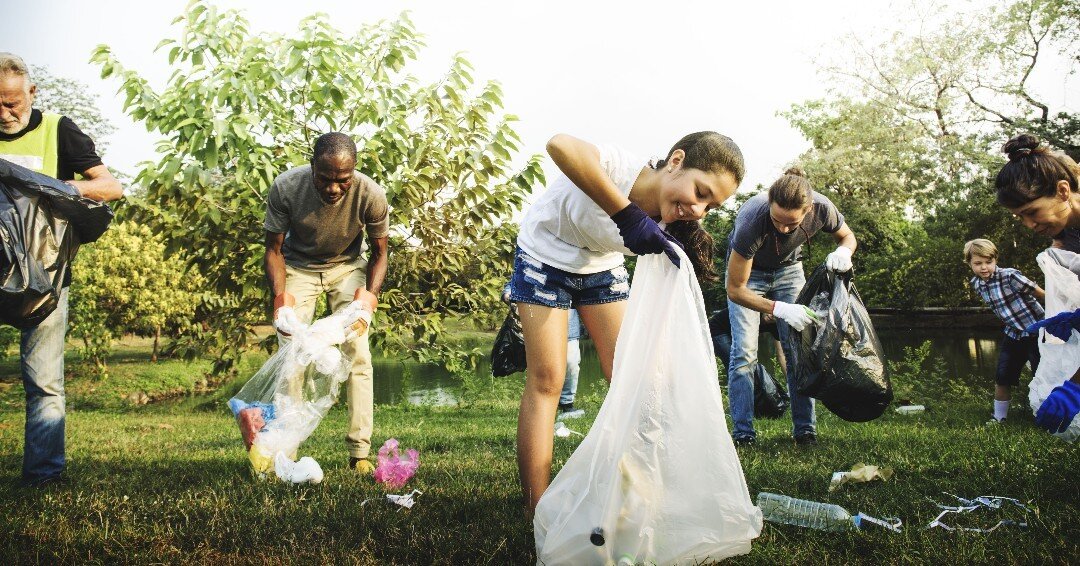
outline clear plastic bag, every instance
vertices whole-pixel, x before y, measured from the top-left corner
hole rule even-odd
[[[727,427],[703,298],[685,254],[678,270],[663,253],[639,257],[625,317],[617,342],[611,387],[593,425],[539,501],[534,520],[538,564],[641,564],[709,563],[750,551],[752,539],[759,535],[762,524],[761,512],[750,499],[741,465]]]
[[[336,401],[341,384],[349,378],[353,360],[338,347],[349,338],[348,325],[355,321],[355,306],[350,306],[309,326],[305,325],[290,329],[292,336],[284,340],[282,345],[228,403],[236,419],[249,454],[249,459],[256,474],[262,476],[274,469],[276,456],[280,453],[294,461],[300,443],[309,437]]]
[[[1029,386],[1029,402],[1033,412],[1037,412],[1053,389],[1072,377],[1080,365],[1080,333],[1074,329],[1068,341],[1063,342],[1042,330],[1039,336],[1040,364]],[[1080,309],[1080,278],[1066,267],[1076,256],[1069,251],[1051,249],[1038,254],[1037,261],[1045,276],[1045,317],[1049,318],[1062,312]],[[1064,432],[1054,434],[1070,443],[1080,437],[1080,418],[1075,418]]]

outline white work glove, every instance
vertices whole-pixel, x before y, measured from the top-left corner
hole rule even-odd
[[[274,324],[275,329],[288,336],[299,332],[306,328],[306,325],[300,321],[293,308],[289,306],[283,306],[278,309]]]
[[[843,246],[838,246],[835,251],[829,254],[826,259],[826,266],[831,271],[839,273],[845,272],[851,270],[853,265],[851,260],[852,252],[850,248]]]
[[[812,323],[815,319],[811,312],[805,306],[801,305],[775,301],[773,311],[773,315],[787,323],[793,329],[800,332],[807,326]]]
[[[369,309],[369,305],[359,300],[354,300],[338,313],[335,315],[340,315],[342,319],[342,323],[347,330],[348,334],[345,341],[352,339],[366,331],[370,324],[373,314]]]

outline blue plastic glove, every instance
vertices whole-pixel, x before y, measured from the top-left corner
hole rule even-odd
[[[1045,400],[1036,413],[1035,420],[1037,425],[1052,433],[1060,433],[1065,431],[1080,410],[1080,385],[1070,380],[1055,388]]]
[[[1034,334],[1041,327],[1045,327],[1047,332],[1063,341],[1068,341],[1071,335],[1073,329],[1080,330],[1080,309],[1070,312],[1066,311],[1052,317],[1033,324],[1027,327],[1026,332]]]
[[[661,253],[666,253],[669,258],[677,267],[681,267],[681,259],[674,246],[683,247],[671,235],[666,232],[640,208],[636,204],[632,203],[610,217],[616,223],[625,245],[629,250],[639,255]]]

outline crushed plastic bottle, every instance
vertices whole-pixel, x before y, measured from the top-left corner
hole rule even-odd
[[[761,509],[764,520],[772,522],[799,526],[826,531],[850,531],[859,529],[860,517],[851,515],[848,511],[837,505],[799,499],[772,493],[760,492],[757,499],[757,504]]]
[[[899,414],[916,414],[925,412],[925,405],[904,405],[894,408],[895,412]]]

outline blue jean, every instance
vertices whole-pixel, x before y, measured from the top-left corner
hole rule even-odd
[[[562,391],[559,400],[559,405],[569,405],[573,403],[575,399],[580,371],[581,353],[581,347],[578,339],[573,339],[568,341],[567,346],[567,364]]]
[[[514,270],[511,278],[510,301],[517,303],[535,304],[551,308],[566,309],[576,308],[583,305],[592,305],[629,300],[629,276],[625,267],[621,266],[609,270],[588,274],[577,274],[564,271],[543,263],[518,247],[515,255]]]
[[[64,348],[68,317],[68,288],[63,288],[55,311],[34,328],[22,331],[21,342],[21,359],[22,377],[26,398],[26,417],[22,477],[24,482],[32,483],[58,476],[65,467],[65,433]]]
[[[732,436],[736,438],[754,438],[756,434],[753,425],[754,389],[754,372],[758,363],[758,337],[761,317],[759,313],[728,300],[732,339],[728,377],[730,412],[734,423]],[[747,283],[747,289],[767,299],[793,303],[805,282],[801,262],[793,265],[770,270],[753,269]],[[796,357],[792,349],[791,329],[785,322],[778,321],[781,342],[788,365],[786,369],[787,385],[790,397],[794,436],[816,432],[816,419],[813,399],[799,394],[793,380],[795,373],[793,366]]]

